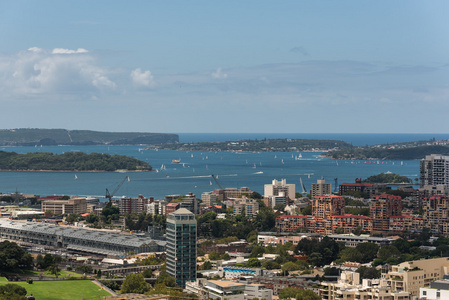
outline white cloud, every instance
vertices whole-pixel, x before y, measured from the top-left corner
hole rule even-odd
[[[0,56],[0,74],[4,74],[4,80],[0,81],[0,89],[4,94],[10,97],[23,97],[44,94],[49,94],[53,96],[57,96],[63,94],[75,94],[103,92],[116,89],[116,83],[108,77],[112,74],[108,69],[98,65],[94,57],[86,49],[80,48],[76,50],[57,48],[50,50],[43,49],[36,47],[31,47],[27,51],[23,51],[11,56]]]
[[[155,86],[154,78],[150,71],[148,70],[143,72],[140,68],[136,68],[138,69],[133,70],[130,75],[134,86],[139,87],[147,87],[151,88]]]
[[[213,78],[218,79],[224,79],[228,77],[229,76],[225,73],[223,73],[221,68],[218,68],[216,71],[211,74]]]
[[[73,54],[88,53],[88,50],[87,50],[83,48],[79,48],[76,50],[67,49],[61,48],[55,48],[54,50],[53,48],[52,54]]]

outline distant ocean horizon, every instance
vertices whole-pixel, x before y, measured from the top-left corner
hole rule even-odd
[[[352,144],[355,146],[359,146],[405,142],[428,140],[435,138],[436,140],[445,139],[449,139],[449,133],[445,134],[441,133],[360,133],[177,133],[179,136],[179,141],[183,143],[210,142],[221,142],[250,139],[254,140],[256,139],[260,140],[265,138],[270,139],[280,139],[284,138],[299,139],[318,139],[341,140]]]

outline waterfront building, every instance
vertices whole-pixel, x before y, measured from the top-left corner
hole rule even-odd
[[[202,205],[207,206],[211,206],[215,204],[217,200],[217,196],[215,193],[211,192],[205,192],[201,194]]]
[[[449,187],[449,156],[446,156],[438,154],[432,154],[426,156],[421,160],[420,165],[420,181],[421,187],[428,186],[433,186],[442,185],[445,187]]]
[[[264,187],[264,197],[268,197],[269,198],[273,196],[278,196],[282,193],[286,198],[290,199],[294,199],[295,197],[295,184],[288,184],[286,183],[286,179],[282,179],[281,181],[274,179],[271,184],[265,184]]]
[[[373,196],[376,192],[376,188],[374,184],[368,183],[362,183],[361,179],[360,178],[356,178],[355,183],[342,183],[339,187],[339,195],[344,195],[348,193],[358,192],[367,194],[369,197]]]
[[[176,203],[175,202],[171,203],[168,203],[165,207],[165,213],[167,216],[172,213],[179,209],[180,207],[180,203]]]
[[[288,200],[284,192],[280,192],[279,195],[272,196],[268,196],[268,207],[274,208],[275,206],[280,204],[285,205],[289,204],[288,203]]]
[[[318,178],[317,183],[313,183],[311,189],[310,193],[312,197],[325,195],[332,194],[332,185],[329,183],[325,183],[325,180],[323,179],[319,179]]]
[[[372,220],[373,226],[373,231],[389,231],[390,223],[390,217],[395,216],[401,216],[403,208],[404,207],[400,196],[391,195],[387,194],[383,194],[374,196],[370,201],[370,216]]]
[[[127,234],[113,233],[109,231],[101,230],[95,230],[69,226],[58,226],[41,223],[31,222],[18,222],[7,220],[0,220],[0,239],[13,241],[21,245],[32,247],[38,246],[50,250],[65,249],[100,255],[122,256],[131,252],[137,253],[150,252],[163,252],[165,249],[165,241],[155,240],[147,237],[137,236]]]
[[[54,215],[69,214],[77,213],[78,214],[83,214],[87,212],[87,203],[86,198],[74,196],[68,199],[49,199],[41,201],[41,210],[44,212],[51,211]]]
[[[243,196],[242,198],[234,199],[234,203],[233,210],[235,216],[244,212],[245,216],[255,217],[258,214],[259,210],[259,204],[257,200],[246,198],[248,197]]]
[[[196,215],[199,214],[199,210],[198,199],[197,199],[195,194],[191,193],[187,193],[189,194],[183,196],[179,198],[180,202],[180,208],[184,208],[190,211]]]
[[[175,277],[177,286],[183,287],[184,289],[186,281],[195,281],[196,279],[197,233],[197,222],[193,213],[183,207],[168,215],[166,233],[167,245],[166,249],[167,255],[166,264],[167,262],[167,273],[172,276]]]
[[[139,214],[142,212],[146,212],[148,204],[152,203],[155,200],[152,198],[148,199],[144,197],[140,195],[136,198],[121,198],[117,200],[120,211],[120,215],[124,215],[132,213]]]

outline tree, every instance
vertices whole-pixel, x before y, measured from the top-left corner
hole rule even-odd
[[[142,273],[143,277],[146,278],[151,278],[153,275],[153,273],[151,269],[149,268],[147,269],[145,269]]]
[[[72,224],[79,221],[80,217],[81,217],[80,214],[73,213],[69,215],[65,219],[67,223]]]
[[[363,255],[355,248],[347,247],[340,252],[340,256],[343,261],[357,262],[361,262],[363,257]]]
[[[6,284],[0,286],[0,299],[11,300],[24,300],[28,299],[25,296],[27,293],[26,289],[16,284]]]
[[[293,262],[287,262],[283,264],[281,268],[283,272],[284,271],[290,271],[288,272],[299,270],[300,268],[300,266]]]
[[[336,229],[335,233],[338,234],[343,234],[344,232],[344,228],[340,227]]]
[[[49,266],[47,270],[52,274],[55,275],[56,278],[58,278],[60,271],[59,266],[55,263],[53,263],[53,264]]]
[[[309,205],[305,207],[301,210],[301,214],[304,215],[311,215],[312,213],[312,207],[313,206]]]
[[[362,263],[366,263],[371,261],[376,257],[379,247],[377,244],[373,243],[367,243],[362,243],[357,245],[355,249],[357,249],[362,255]]]
[[[380,270],[378,270],[374,267],[370,267],[362,266],[355,271],[359,273],[360,273],[360,278],[363,279],[373,279],[380,278]]]
[[[28,269],[32,268],[33,264],[33,259],[31,255],[16,244],[17,243],[6,241],[0,242],[0,271],[12,271],[16,269]]]
[[[249,258],[247,263],[244,265],[247,267],[254,268],[261,267],[261,263],[259,259],[257,258]]]
[[[146,292],[150,289],[149,284],[146,283],[142,274],[130,274],[129,276],[128,274],[122,284],[121,288],[120,293],[124,294],[127,293],[133,293],[142,294]]]
[[[221,255],[218,252],[214,251],[210,253],[209,254],[208,256],[210,260],[219,260],[221,259]]]
[[[394,246],[390,245],[388,245],[380,248],[377,254],[377,257],[382,260],[385,261],[390,258],[394,258],[396,259],[400,258],[401,254],[399,250]]]
[[[208,270],[212,269],[212,265],[210,261],[208,260],[204,262],[201,267],[201,270]]]
[[[313,291],[309,290],[292,288],[293,287],[288,287],[281,289],[279,292],[279,298],[282,299],[287,299],[294,298],[300,300],[319,300],[321,299],[319,295],[315,294]]]

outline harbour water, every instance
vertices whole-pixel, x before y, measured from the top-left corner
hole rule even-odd
[[[125,182],[115,196],[129,196],[134,197],[141,194],[147,197],[161,198],[169,194],[185,194],[191,192],[200,197],[201,193],[215,189],[219,186],[210,175],[214,174],[222,187],[246,187],[263,194],[263,187],[274,179],[286,179],[288,183],[295,183],[299,192],[301,177],[308,190],[317,179],[323,178],[334,186],[334,179],[337,178],[338,184],[345,182],[354,182],[355,178],[364,178],[384,172],[391,172],[406,176],[414,180],[419,175],[419,161],[354,161],[334,160],[322,157],[317,152],[302,152],[302,158],[298,159],[299,153],[273,153],[203,152],[168,151],[153,151],[143,150],[144,146],[45,146],[41,147],[0,147],[1,151],[13,151],[19,153],[36,152],[34,151],[58,153],[80,151],[88,153],[96,152],[132,156],[149,163],[157,171],[147,172],[129,172],[125,173],[113,172],[0,172],[0,193],[16,192],[45,196],[54,194],[95,196],[104,197],[106,187],[111,191],[128,175],[130,180]],[[172,163],[172,160],[180,160],[180,163]]]

